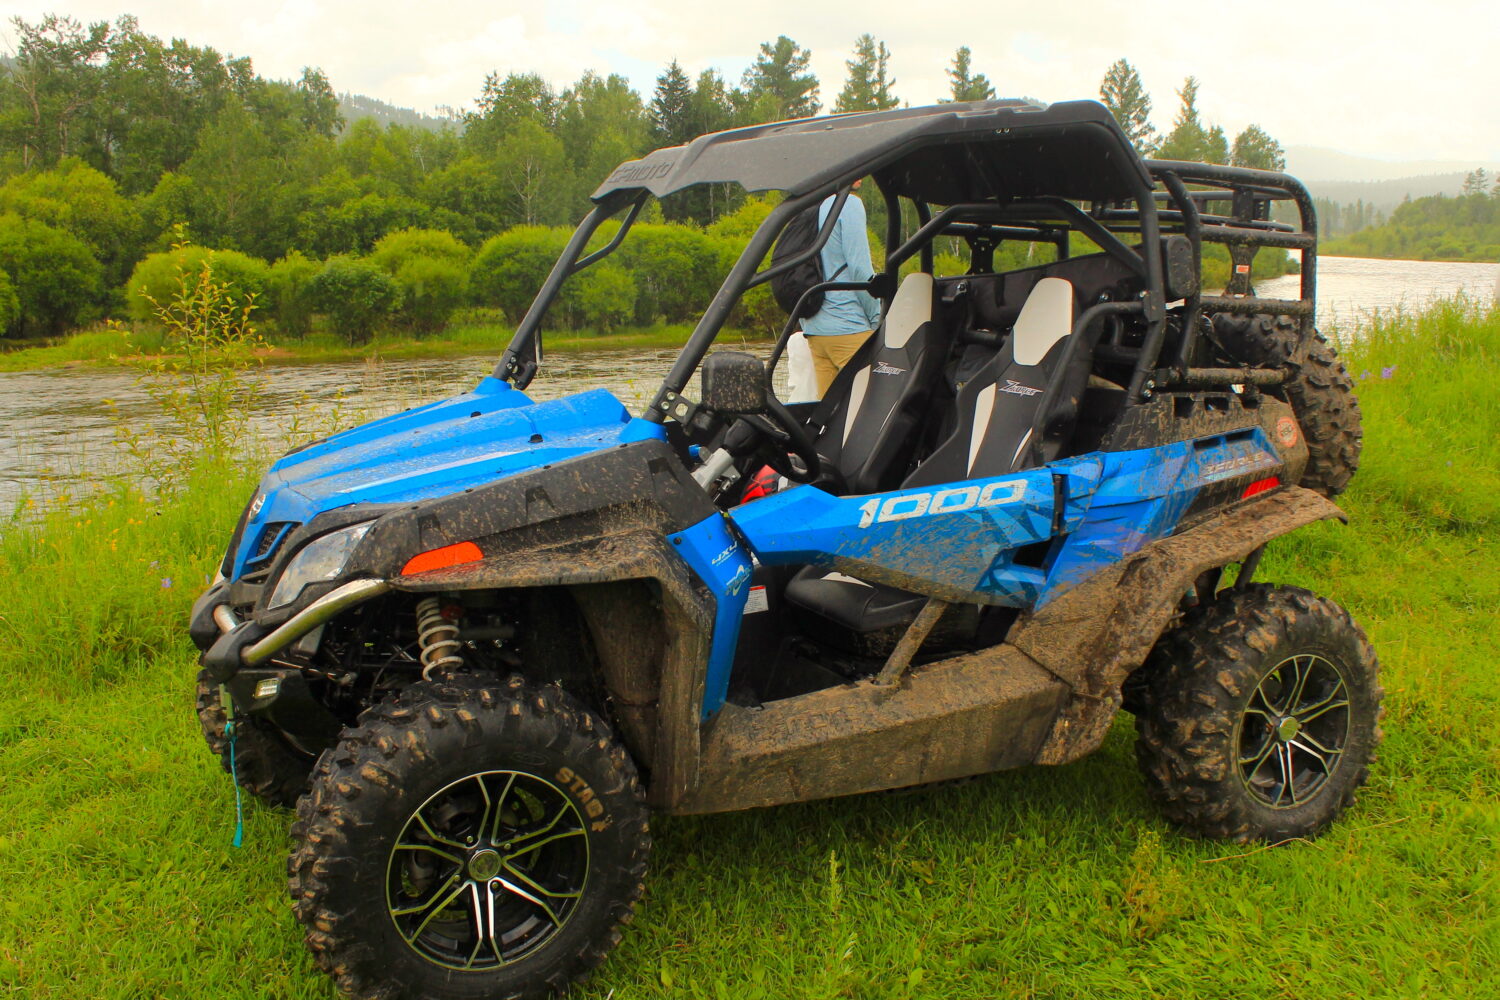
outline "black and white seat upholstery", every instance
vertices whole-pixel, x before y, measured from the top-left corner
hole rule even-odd
[[[1063,359],[1074,321],[1076,304],[1073,285],[1064,278],[1044,277],[1036,282],[1016,318],[1012,332],[993,357],[964,384],[955,401],[956,419],[953,431],[902,485],[907,487],[939,484],[998,475],[1035,465],[1030,447],[1037,432],[1036,421],[1048,397],[1048,386]],[[1045,452],[1056,451],[1056,442],[1046,442],[1042,462],[1050,458]],[[1087,365],[1078,367],[1080,387],[1087,376]],[[1072,385],[1063,391],[1077,391]]]
[[[934,318],[934,281],[932,275],[918,272],[905,277],[878,330],[843,369],[814,413],[813,422],[821,428],[815,445],[824,465],[839,472],[847,493],[860,494],[895,488],[906,473],[927,403],[947,356],[951,335]]]
[[[1003,474],[1030,465],[1028,445],[1052,375],[1064,356],[1077,309],[1073,285],[1063,278],[1041,277],[1032,287],[1009,335],[993,357],[964,384],[955,401],[957,416],[952,433],[901,485],[907,487],[941,484]],[[825,567],[807,567],[789,583],[785,596],[836,644],[861,652],[861,638],[906,627],[927,599],[893,587],[861,581]],[[1089,366],[1080,366],[1085,381]]]

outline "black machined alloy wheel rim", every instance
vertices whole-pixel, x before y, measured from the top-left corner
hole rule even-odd
[[[1248,791],[1262,803],[1278,810],[1303,806],[1321,792],[1338,767],[1347,745],[1350,725],[1350,690],[1336,663],[1317,654],[1297,654],[1284,659],[1267,672],[1253,692],[1243,712],[1236,741],[1238,774]]]
[[[465,777],[442,788],[411,814],[392,849],[388,865],[386,895],[388,911],[402,939],[423,958],[445,968],[476,972],[496,969],[524,958],[553,938],[576,910],[585,888],[589,867],[588,835],[583,817],[572,800],[548,780],[522,771],[492,770]]]

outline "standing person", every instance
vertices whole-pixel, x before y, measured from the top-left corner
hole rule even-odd
[[[825,394],[838,372],[869,337],[879,322],[880,310],[878,301],[866,291],[830,290],[825,295],[820,310],[805,321],[803,327],[813,357],[819,398]],[[838,216],[829,239],[820,252],[823,272],[831,280],[851,282],[868,281],[874,274],[868,238],[865,208],[861,200],[851,192]],[[831,195],[820,204],[818,221],[820,231],[835,203],[836,195]],[[853,186],[855,193],[863,181],[856,181]]]

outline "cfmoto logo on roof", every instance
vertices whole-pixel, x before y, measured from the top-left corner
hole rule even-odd
[[[621,166],[607,179],[611,182],[628,182],[652,180],[666,176],[675,165],[675,161],[666,161],[653,164],[640,162]]]

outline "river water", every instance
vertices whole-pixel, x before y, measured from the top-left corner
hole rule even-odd
[[[134,372],[80,369],[0,374],[0,514],[28,496],[40,503],[126,473],[130,464],[116,443],[116,427],[122,421],[136,428],[165,427],[164,421]],[[262,396],[253,422],[255,431],[272,442],[291,433],[317,433],[336,423],[345,426],[464,391],[490,371],[496,357],[486,355],[440,359],[267,366],[257,374]],[[1373,309],[1418,308],[1435,298],[1462,292],[1486,299],[1495,294],[1500,270],[1496,265],[1321,257],[1318,287],[1320,325],[1351,337]],[[634,350],[549,355],[529,392],[536,399],[550,399],[595,386],[611,389],[636,412],[654,391],[676,356],[676,350]],[[1297,298],[1299,277],[1289,276],[1261,283],[1258,293],[1273,298]]]

